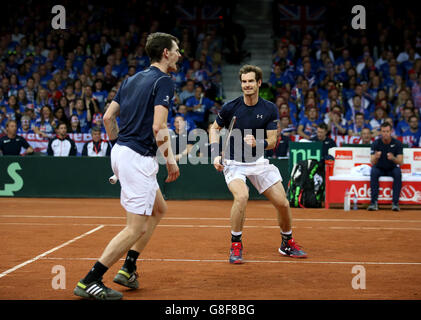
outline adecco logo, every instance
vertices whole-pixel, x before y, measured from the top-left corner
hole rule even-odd
[[[412,185],[406,185],[402,187],[400,195],[400,201],[412,202],[419,203],[421,202],[421,192],[416,190]],[[358,200],[371,200],[371,189],[368,184],[364,184],[364,185],[358,188],[356,185],[352,184],[350,190],[351,195],[356,195]],[[392,188],[388,187],[384,188],[380,187],[379,190],[379,200],[392,200]]]
[[[414,154],[414,161],[421,161],[421,152],[419,151],[414,151],[413,156]]]
[[[340,160],[352,160],[353,158],[353,151],[351,150],[336,150],[335,153],[335,159]]]

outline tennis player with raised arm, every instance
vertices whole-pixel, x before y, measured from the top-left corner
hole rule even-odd
[[[281,255],[297,258],[306,258],[307,254],[299,247],[292,236],[292,220],[290,207],[282,183],[282,178],[278,169],[264,158],[264,150],[274,149],[277,139],[277,122],[279,114],[275,104],[259,97],[259,88],[262,83],[263,72],[259,67],[251,65],[245,65],[238,71],[243,95],[224,104],[210,130],[211,154],[215,154],[214,150],[218,150],[220,131],[223,127],[228,128],[234,116],[235,122],[229,141],[229,147],[223,146],[225,153],[214,158],[213,163],[216,170],[223,171],[227,185],[234,199],[231,211],[231,245],[229,262],[235,264],[243,264],[242,252],[243,248],[242,235],[245,218],[246,207],[249,195],[249,190],[246,184],[247,177],[259,193],[264,195],[275,206],[282,239],[281,244],[278,250]]]

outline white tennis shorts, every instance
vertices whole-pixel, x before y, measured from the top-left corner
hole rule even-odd
[[[114,173],[120,181],[121,189],[121,194],[120,196],[121,204],[125,210],[131,213],[143,215],[151,215],[154,205],[156,193],[159,188],[156,177],[159,167],[156,157],[143,156],[127,147],[115,144],[111,152],[111,165]]]
[[[224,160],[224,174],[227,185],[235,179],[240,179],[246,182],[246,178],[248,178],[252,184],[260,194],[279,181],[283,181],[279,171],[277,167],[272,164],[269,164],[269,159],[260,158],[256,162],[250,163],[245,163],[239,162],[232,160]]]

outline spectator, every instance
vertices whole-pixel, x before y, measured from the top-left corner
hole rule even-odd
[[[46,105],[41,108],[40,114],[41,114],[39,119],[37,119],[33,127],[34,132],[39,135],[40,135],[45,138],[49,138],[50,136],[54,134],[56,126],[51,108],[49,105]]]
[[[31,120],[29,116],[25,115],[21,117],[21,126],[18,128],[17,133],[19,135],[25,134],[36,133],[32,130],[31,125]]]
[[[403,137],[409,137],[408,145],[411,147],[417,146],[416,142],[418,141],[421,135],[421,127],[420,127],[418,118],[414,115],[413,115],[409,117],[409,128],[405,131],[402,134]]]
[[[289,135],[287,135],[283,134],[282,129],[281,123],[279,120],[277,123],[277,142],[273,150],[265,150],[265,156],[268,158],[276,158],[287,157],[289,154],[289,144],[290,140]],[[282,118],[287,118],[287,115]]]
[[[399,211],[399,199],[402,181],[402,174],[399,166],[403,164],[403,147],[400,141],[391,137],[392,127],[389,123],[383,123],[381,126],[381,137],[374,142],[371,146],[371,162],[372,166],[370,178],[371,198],[371,202],[367,209],[370,211],[374,211],[378,210],[378,206],[379,180],[380,176],[389,176],[393,177],[393,190],[392,211]]]
[[[11,95],[8,100],[8,103],[6,104],[4,113],[5,113],[7,118],[11,120],[21,121],[20,120],[20,119],[24,110],[24,108],[19,105],[15,96],[13,95]]]
[[[108,141],[106,141],[102,140],[101,135],[101,129],[97,127],[93,127],[91,131],[92,139],[91,141],[85,143],[83,147],[82,154],[82,156],[97,157],[102,156],[110,156],[112,147],[111,146]]]
[[[35,103],[35,99],[37,96],[37,92],[35,86],[35,82],[33,77],[29,77],[27,80],[26,85],[24,88],[26,95],[28,101],[33,104]]]
[[[375,110],[374,116],[375,117],[370,120],[369,125],[371,126],[373,135],[377,137],[380,133],[380,129],[382,122],[383,124],[386,118],[387,118],[387,114],[385,109],[382,106],[378,105]]]
[[[364,119],[366,120],[370,119],[370,114],[369,110],[363,107],[361,101],[361,97],[357,95],[355,96],[354,96],[352,100],[352,104],[348,110],[345,116],[345,117],[348,122],[348,124],[354,121],[355,121],[355,116],[357,113],[361,113],[364,115]]]
[[[75,133],[82,133],[81,126],[80,128],[80,123],[79,119],[77,115],[72,115],[70,118],[70,128],[69,132],[74,134]]]
[[[187,106],[183,104],[180,104],[178,107],[177,111],[177,115],[181,115],[184,119],[186,123],[186,127],[187,133],[196,128],[196,125],[192,118],[190,117]],[[174,127],[170,127],[173,129],[174,131]],[[172,123],[174,122],[172,121],[171,121]]]
[[[372,134],[370,128],[365,127],[363,128],[362,129],[360,135],[360,139],[358,143],[358,144],[362,144],[371,145],[372,141]]]
[[[315,106],[311,106],[308,110],[307,112],[307,116],[303,118],[300,122],[298,126],[297,132],[302,138],[310,140],[311,139],[316,136],[318,129],[317,130],[318,125],[322,122],[319,118],[317,109]]]
[[[188,140],[188,134],[185,127],[185,122],[183,116],[176,116],[173,123],[175,130],[170,130],[170,134],[172,142],[172,149],[174,152],[175,158],[177,162],[183,157],[188,156],[193,146],[194,142]]]
[[[281,127],[281,131],[282,135],[286,136],[290,137],[288,136],[296,135],[296,127],[293,123],[291,119],[288,115],[282,114],[284,115],[280,115],[280,120],[279,122]]]
[[[195,83],[194,80],[190,79],[188,79],[179,96],[181,104],[185,104],[188,99],[195,96],[195,86],[194,88]]]
[[[50,156],[76,156],[77,152],[76,144],[67,134],[67,126],[64,122],[60,122],[57,128],[57,132],[56,136],[49,141],[47,149],[47,154]]]
[[[335,141],[327,136],[328,132],[328,128],[326,124],[324,123],[320,123],[317,127],[317,135],[310,140],[323,143],[322,144],[322,159],[328,159],[332,158],[329,156],[328,152],[330,148],[336,147],[336,145]]]
[[[406,131],[410,128],[410,126],[409,121],[410,117],[414,116],[413,108],[412,108],[405,106],[403,109],[402,113],[403,119],[399,121],[396,127],[396,134],[400,136]]]
[[[22,155],[33,154],[33,149],[23,137],[17,135],[17,122],[14,120],[9,120],[6,124],[6,135],[0,138],[0,153],[5,156],[8,155],[12,155],[17,156],[21,154],[21,149],[23,148],[27,150]]]
[[[214,105],[214,102],[206,97],[205,97],[202,86],[198,85],[195,89],[195,96],[191,97],[186,101],[186,105],[189,112],[189,115],[196,125],[201,128],[206,129],[208,123],[209,111]]]
[[[371,126],[364,121],[364,114],[357,112],[355,115],[355,121],[352,121],[348,126],[348,135],[353,136],[361,136],[363,129],[367,128],[371,131],[372,130]]]
[[[54,120],[56,124],[57,127],[58,123],[62,122],[66,123],[67,126],[69,126],[69,122],[65,114],[65,111],[63,107],[59,106],[60,107],[55,108],[53,113],[54,117]]]
[[[340,107],[338,106],[334,106],[336,107],[333,107],[331,112],[329,112],[329,118],[327,124],[328,132],[329,132],[334,136],[341,135],[345,135],[347,132],[347,124],[346,120],[342,117],[342,111]]]
[[[99,105],[101,111],[103,111],[105,106],[106,98],[107,100],[108,93],[107,91],[103,89],[103,82],[101,79],[97,79],[94,83],[94,92],[92,93],[92,97],[95,98]]]
[[[75,109],[71,108],[71,111],[72,115],[76,115],[78,117],[80,124],[80,126],[82,133],[89,133],[90,127],[90,123],[92,119],[92,117],[91,110],[86,108],[85,105],[83,98],[77,98],[75,104]]]

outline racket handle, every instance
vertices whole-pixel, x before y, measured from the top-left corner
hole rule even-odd
[[[116,184],[118,180],[119,179],[115,176],[117,175],[114,175],[110,177],[109,180],[110,184]]]

